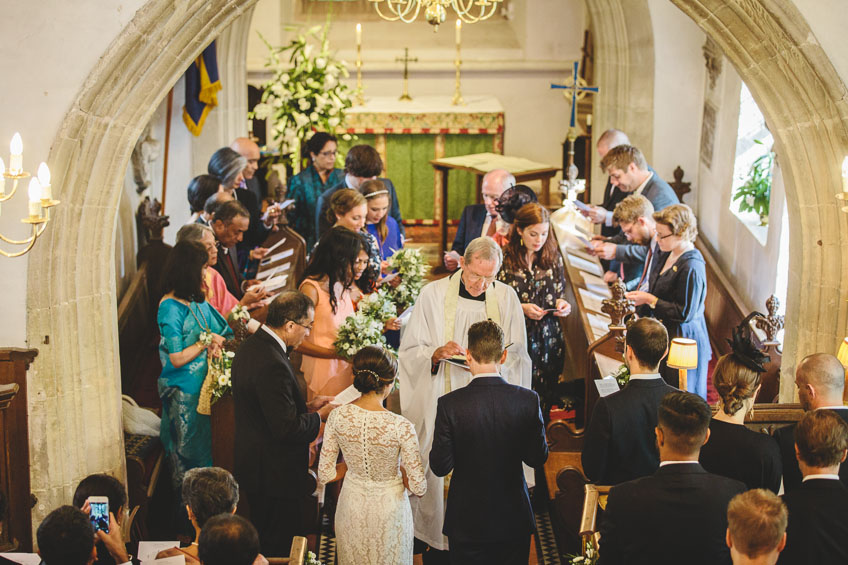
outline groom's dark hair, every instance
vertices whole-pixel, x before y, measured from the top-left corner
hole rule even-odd
[[[490,320],[473,323],[468,330],[468,350],[475,361],[479,363],[490,363],[499,361],[504,350],[504,335],[502,330],[498,324]]]

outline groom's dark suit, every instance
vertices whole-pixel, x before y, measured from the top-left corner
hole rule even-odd
[[[527,563],[530,535],[535,529],[535,522],[521,463],[537,468],[547,460],[548,451],[538,396],[535,392],[507,383],[501,376],[481,376],[472,379],[469,385],[442,396],[438,402],[432,448],[429,456],[430,468],[436,476],[444,476],[453,471],[448,494],[443,532],[449,539],[451,563]]]
[[[235,413],[235,476],[248,499],[252,522],[259,532],[262,551],[265,555],[278,557],[288,555],[293,535],[305,535],[303,513],[310,495],[308,475],[309,445],[319,434],[320,415],[308,412],[287,355],[280,343],[263,327],[244,341],[234,357],[232,368],[232,385]]]

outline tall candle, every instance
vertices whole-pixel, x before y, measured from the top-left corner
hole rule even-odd
[[[592,114],[587,114],[586,119],[586,123],[587,127],[592,125]]]
[[[357,23],[356,26],[356,43],[357,47],[361,46],[362,34],[362,28],[361,23]]]
[[[41,187],[37,178],[33,177],[30,181],[28,189],[29,203],[29,216],[33,218],[41,216]]]
[[[48,166],[43,161],[39,166],[37,172],[37,176],[41,189],[41,200],[52,200],[51,181],[51,175]]]
[[[461,42],[461,32],[462,22],[459,18],[456,21],[456,42],[457,46],[459,46]]]
[[[842,166],[842,184],[844,193],[848,193],[848,156],[846,156],[843,161]]]
[[[22,140],[20,134],[16,132],[13,137],[10,144],[10,154],[11,152],[9,171],[11,175],[19,175],[22,171],[22,148],[23,150]]]

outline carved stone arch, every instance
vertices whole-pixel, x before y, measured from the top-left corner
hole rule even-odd
[[[615,127],[627,132],[633,144],[643,150],[650,163],[653,144],[654,86],[654,48],[653,29],[647,0],[585,0],[590,15],[594,46],[594,81],[601,88],[594,101],[593,131],[598,135],[607,129]],[[603,175],[593,175],[592,194],[602,194],[605,182]],[[593,159],[597,161],[597,155],[593,152]]]
[[[36,525],[51,509],[68,502],[78,480],[91,472],[124,473],[124,461],[113,263],[116,214],[126,169],[133,146],[162,98],[211,39],[254,6],[257,0],[148,0],[102,55],[64,118],[48,157],[54,174],[54,193],[62,200],[51,225],[29,256],[28,273],[27,335],[29,343],[36,344],[41,352],[30,376],[30,421],[32,490],[39,500],[32,516]]]
[[[848,150],[848,104],[845,86],[802,15],[790,0],[672,0],[674,4],[693,19],[721,48],[750,90],[765,118],[773,135],[785,182],[790,234],[789,278],[780,400],[789,403],[795,398],[794,369],[800,359],[813,352],[834,352],[848,329],[848,217],[840,212],[834,197],[841,189],[840,165]]]

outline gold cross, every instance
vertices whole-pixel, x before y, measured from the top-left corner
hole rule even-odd
[[[408,62],[418,62],[418,58],[409,58],[408,53],[408,46],[405,49],[405,54],[403,58],[399,57],[396,58],[396,62],[404,62],[403,87],[403,92],[399,99],[401,101],[412,101],[412,97],[409,95],[408,88]]]

